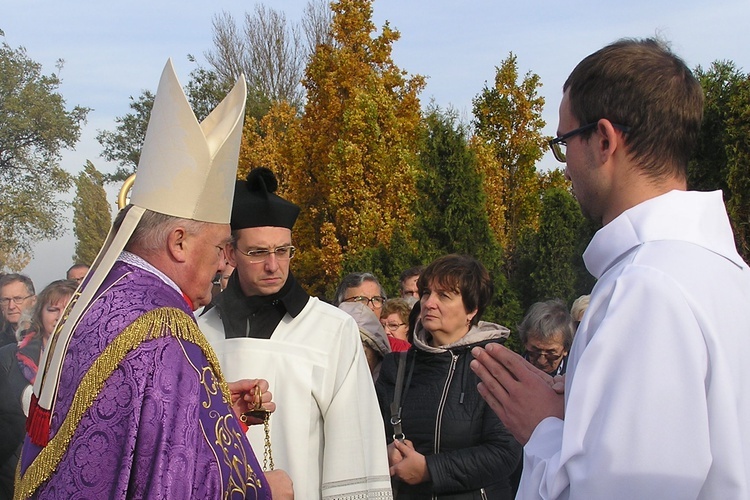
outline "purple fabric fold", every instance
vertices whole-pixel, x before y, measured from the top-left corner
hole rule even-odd
[[[84,414],[61,461],[52,477],[37,490],[36,498],[230,498],[271,499],[270,490],[254,454],[229,406],[223,401],[217,378],[200,346],[169,335],[144,342],[127,354],[106,382],[93,404]],[[178,292],[150,273],[119,261],[105,280],[91,307],[82,318],[71,339],[65,359],[50,429],[51,437],[58,432],[84,375],[107,346],[128,326],[144,314],[158,308],[178,308],[194,319],[185,301]],[[21,461],[22,474],[41,450],[26,439]]]

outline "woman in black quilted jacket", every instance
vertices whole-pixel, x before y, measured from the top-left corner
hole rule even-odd
[[[387,434],[389,457],[394,490],[398,499],[513,499],[509,478],[519,462],[523,448],[505,428],[477,391],[478,379],[470,369],[471,348],[502,341],[509,335],[509,329],[496,324],[478,321],[492,296],[492,284],[488,273],[482,264],[472,257],[452,254],[439,258],[425,269],[418,280],[420,314],[413,331],[413,345],[407,353],[395,353],[386,355],[376,387]],[[403,367],[399,377],[399,364]]]

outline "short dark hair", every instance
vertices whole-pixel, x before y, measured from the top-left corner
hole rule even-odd
[[[418,265],[409,268],[405,270],[400,274],[399,281],[399,286],[402,292],[403,290],[403,282],[407,279],[415,276],[419,276],[424,271],[425,267],[424,265]]]
[[[493,284],[488,271],[476,258],[466,255],[450,254],[439,258],[428,265],[420,275],[417,284],[420,295],[433,283],[442,288],[460,293],[466,312],[478,310],[471,321],[471,325],[476,325],[491,300],[494,290]]]
[[[28,294],[32,295],[36,294],[32,280],[27,276],[22,274],[16,273],[10,273],[0,277],[0,290],[7,285],[17,282],[21,282],[25,285]]]
[[[88,270],[91,267],[86,264],[80,263],[74,263],[66,272],[66,278],[70,275],[71,271],[84,268]]]
[[[609,45],[583,59],[571,73],[563,87],[568,93],[571,113],[582,126],[604,118],[629,128],[624,140],[632,159],[638,163],[646,175],[656,178],[673,175],[686,179],[688,162],[698,140],[703,112],[703,92],[700,84],[682,59],[673,54],[663,41],[651,38],[642,40],[623,39]],[[593,129],[581,134],[585,138],[593,134]]]

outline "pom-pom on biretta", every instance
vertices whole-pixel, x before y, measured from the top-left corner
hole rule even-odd
[[[278,182],[272,171],[265,167],[258,167],[251,170],[245,181],[236,181],[231,220],[231,229],[236,230],[254,227],[282,227],[292,229],[300,210],[299,207],[275,194],[278,187]]]
[[[272,171],[266,167],[258,167],[251,170],[246,177],[247,185],[247,189],[251,191],[257,191],[264,188],[269,193],[275,193],[278,188],[278,181]]]

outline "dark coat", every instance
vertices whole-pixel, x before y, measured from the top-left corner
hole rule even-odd
[[[509,478],[521,459],[522,447],[507,430],[477,391],[478,378],[469,367],[472,347],[499,341],[501,337],[497,333],[501,327],[487,323],[480,323],[481,328],[475,327],[460,341],[444,349],[431,348],[416,335],[414,346],[407,352],[404,382],[408,382],[402,401],[402,424],[405,438],[413,442],[416,450],[425,456],[432,481],[412,486],[395,480],[394,485],[398,490],[398,499],[422,499],[435,497],[442,499],[513,499]],[[385,357],[376,386],[388,443],[393,442],[393,428],[390,422],[390,406],[393,401],[400,352]],[[488,325],[495,327],[493,335]]]
[[[26,416],[23,410],[21,401],[24,390],[31,384],[20,369],[18,359],[16,355],[19,349],[17,344],[13,343],[0,348],[0,498],[12,498],[14,477],[22,443],[25,435],[25,428]],[[21,351],[36,363],[39,359],[41,348],[41,340],[34,339]]]

